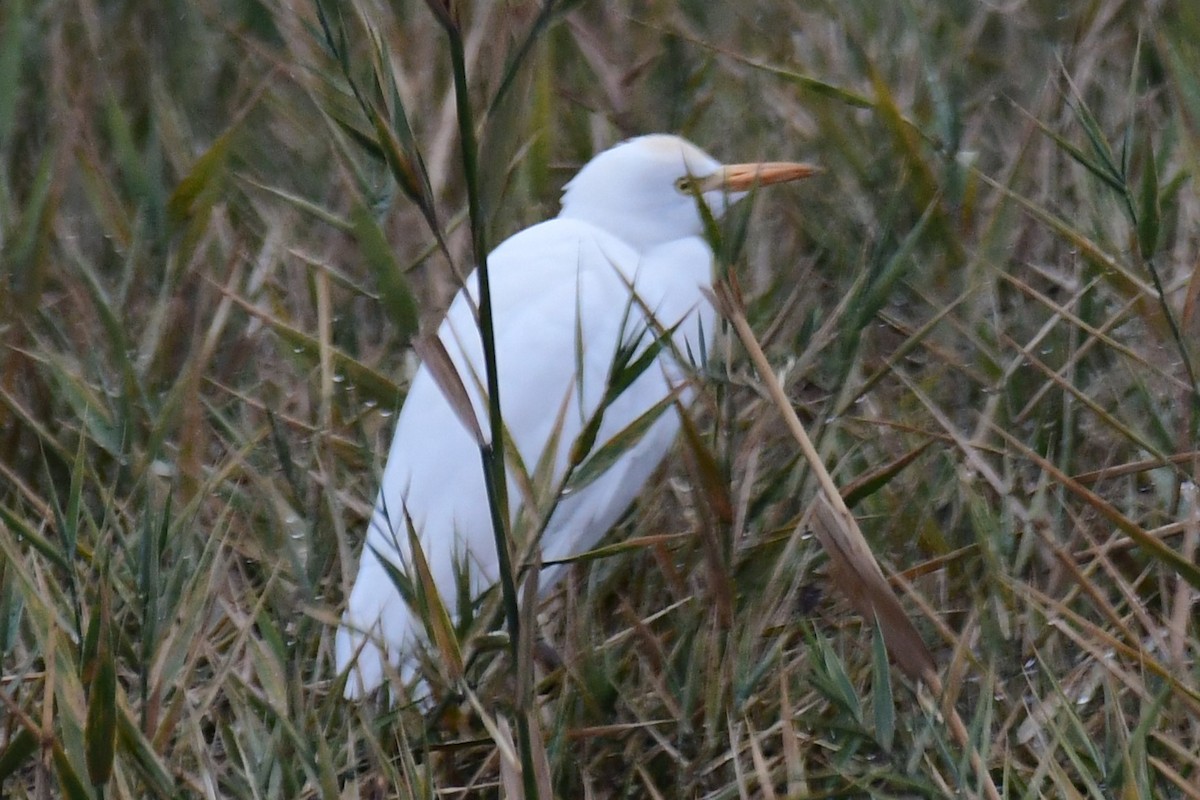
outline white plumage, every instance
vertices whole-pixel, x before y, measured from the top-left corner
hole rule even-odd
[[[667,134],[633,139],[595,156],[566,187],[559,216],[521,231],[498,246],[488,257],[502,417],[525,468],[532,473],[559,426],[553,471],[555,486],[568,468],[571,447],[603,400],[617,347],[636,341],[644,349],[661,330],[674,328],[674,347],[663,348],[656,362],[605,408],[593,452],[678,388],[685,405],[691,397],[684,353],[697,357],[711,343],[715,315],[702,293],[712,282],[713,253],[702,236],[703,225],[694,194],[698,190],[717,217],[750,186],[806,177],[815,170],[803,164],[760,164],[725,167],[687,141]],[[337,669],[353,669],[346,686],[346,697],[357,698],[381,685],[386,657],[405,674],[412,672],[409,655],[424,633],[419,618],[407,607],[375,553],[406,571],[410,555],[406,515],[411,520],[443,600],[454,613],[456,564],[466,563],[474,597],[498,580],[497,559],[478,446],[424,365],[417,372],[399,417],[356,580],[336,640]],[[626,510],[667,453],[680,425],[675,409],[669,409],[599,478],[560,498],[540,542],[546,562],[590,550]],[[478,300],[477,276],[472,273],[437,332],[471,397],[481,429],[488,431],[484,360],[479,332],[466,292]],[[522,496],[509,468],[509,493],[514,519]],[[562,568],[550,566],[539,577],[543,591],[553,585]]]

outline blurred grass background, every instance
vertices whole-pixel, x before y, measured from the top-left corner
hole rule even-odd
[[[480,186],[489,242],[556,213],[560,185],[597,150],[638,132],[678,131],[725,161],[811,159],[828,170],[821,178],[757,197],[737,269],[755,330],[928,644],[992,782],[1005,797],[1200,797],[1197,459],[1200,266],[1200,7],[1188,0],[1063,2],[511,2],[460,4],[467,73],[480,141]],[[436,719],[341,701],[332,673],[332,636],[411,364],[410,338],[435,325],[471,258],[447,38],[424,2],[326,2],[324,31],[314,2],[6,0],[0,11],[0,795],[7,797],[483,797],[501,794],[509,691],[501,659],[480,658],[470,676],[483,708]],[[724,346],[696,411],[697,430],[609,542],[635,542],[579,567],[546,607],[544,630],[566,666],[543,674],[539,749],[557,797],[934,797],[987,791],[918,689],[887,665],[877,633],[833,589],[804,517],[815,487],[744,359]]]

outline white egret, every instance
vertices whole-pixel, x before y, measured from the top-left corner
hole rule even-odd
[[[672,135],[649,135],[627,141],[593,157],[565,187],[559,216],[517,233],[497,247],[488,258],[502,417],[521,462],[530,473],[541,463],[551,463],[556,486],[570,467],[572,446],[603,406],[593,451],[675,394],[685,404],[690,400],[688,360],[707,350],[715,325],[714,312],[702,293],[713,281],[714,254],[705,239],[697,193],[716,217],[753,187],[804,178],[817,171],[807,164],[774,163],[723,165],[687,141]],[[406,675],[412,674],[411,652],[424,634],[421,620],[405,603],[380,559],[380,555],[408,574],[410,520],[444,603],[455,613],[456,578],[465,564],[473,597],[498,580],[497,559],[478,445],[425,365],[418,369],[398,419],[359,570],[336,640],[337,669],[350,669],[345,696],[355,699],[381,685],[386,657]],[[591,549],[627,509],[668,452],[681,422],[670,406],[598,477],[558,499],[540,542],[544,561],[568,558]],[[478,297],[477,278],[472,274],[448,311],[437,333],[469,393],[481,429],[488,433],[484,359],[472,300]],[[655,362],[614,398],[609,387],[618,348],[640,352],[669,336],[672,342],[658,350]],[[510,467],[509,490],[514,519],[522,498]],[[562,567],[550,566],[539,577],[543,591],[553,585]]]

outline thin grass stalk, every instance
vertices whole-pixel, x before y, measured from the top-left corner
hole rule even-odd
[[[522,41],[506,64],[500,84],[490,102],[487,110],[486,119],[490,119],[513,84],[522,65],[532,51],[534,44],[548,28],[555,13],[564,9],[556,8],[556,0],[544,0],[543,5]],[[572,2],[568,2],[563,5],[570,6]]]
[[[454,78],[462,162],[467,191],[473,255],[477,269],[479,289],[479,326],[485,364],[490,436],[481,446],[481,450],[498,557],[500,576],[512,646],[516,647],[519,629],[519,600],[508,546],[507,493],[503,430],[487,253],[486,233],[478,185],[477,146],[467,84],[464,48],[460,30],[454,20],[446,20],[439,14],[449,40]]]
[[[1189,349],[1178,321],[1169,301],[1155,258],[1156,241],[1159,237],[1160,213],[1158,206],[1158,177],[1153,141],[1149,138],[1145,139],[1144,152],[1145,162],[1140,207],[1129,180],[1129,140],[1132,136],[1134,121],[1130,120],[1120,167],[1120,193],[1135,235],[1131,239],[1136,253],[1152,280],[1158,305],[1164,317],[1186,373],[1190,387],[1190,411],[1188,427],[1188,439],[1194,440],[1200,427],[1200,387]],[[1143,36],[1138,33],[1130,84],[1130,97],[1134,96],[1133,86],[1137,82]],[[1080,100],[1080,114],[1087,110]]]
[[[479,189],[477,144],[468,88],[463,40],[456,13],[436,8],[436,3],[431,0],[429,5],[447,33],[453,72],[462,164],[468,199],[468,214],[479,289],[478,313],[486,376],[490,435],[480,448],[498,561],[498,569],[510,638],[513,666],[518,680],[522,680],[522,670],[518,669],[520,646],[520,603],[509,546],[507,485],[503,428],[488,267],[486,232]],[[517,721],[523,786],[527,800],[540,798],[530,728],[530,692],[518,691]]]
[[[1182,362],[1191,388],[1189,405],[1191,409],[1189,418],[1188,439],[1194,441],[1200,428],[1200,386],[1184,336],[1170,304],[1160,275],[1153,258],[1146,257],[1143,262],[1152,279],[1157,302],[1166,321]]]

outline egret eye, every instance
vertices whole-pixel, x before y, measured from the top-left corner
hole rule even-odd
[[[677,191],[682,194],[692,194],[694,187],[694,181],[689,177],[681,177],[676,180],[674,185]]]

